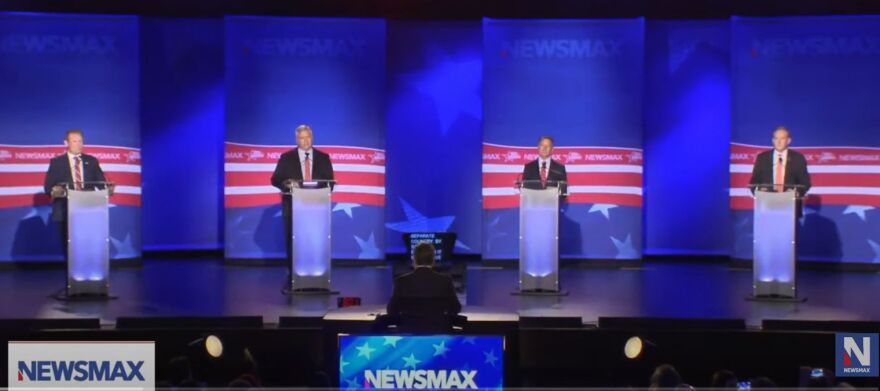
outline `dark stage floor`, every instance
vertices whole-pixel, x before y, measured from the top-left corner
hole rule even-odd
[[[489,268],[473,265],[468,268],[466,293],[462,297],[468,312],[517,313],[524,316],[580,316],[585,323],[595,323],[600,316],[706,318],[744,318],[749,326],[759,326],[762,319],[834,320],[880,320],[880,302],[876,299],[880,288],[880,274],[873,272],[852,272],[805,270],[799,272],[799,293],[808,299],[805,303],[769,303],[745,301],[751,289],[751,270],[730,268],[726,263],[664,262],[646,262],[640,268],[563,268],[560,284],[571,293],[564,297],[526,297],[509,295],[515,286],[517,270],[510,268]],[[64,269],[0,270],[0,318],[31,318],[98,317],[109,326],[122,316],[201,316],[262,315],[266,324],[277,323],[279,316],[321,316],[336,305],[335,297],[287,297],[280,293],[286,270],[280,266],[228,266],[218,259],[147,259],[142,267],[113,269],[111,276],[111,291],[119,299],[102,302],[59,302],[49,297],[64,283]],[[385,304],[391,292],[391,267],[334,267],[333,286],[344,296],[360,296],[365,309]]]

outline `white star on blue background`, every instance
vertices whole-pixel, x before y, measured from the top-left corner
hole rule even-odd
[[[631,235],[627,234],[626,238],[622,241],[617,239],[612,236],[611,239],[618,252],[616,256],[617,259],[635,259],[640,257],[638,253],[633,246],[631,238]]]
[[[360,259],[371,259],[382,258],[384,254],[383,254],[381,250],[377,247],[374,235],[372,231],[367,239],[362,239],[355,234],[354,237],[360,249],[358,257]]]
[[[413,353],[411,353],[410,356],[401,358],[405,361],[405,363],[404,368],[409,367],[416,369],[416,365],[422,361],[415,358],[415,357]]]
[[[588,212],[589,213],[600,212],[606,219],[610,219],[610,215],[609,210],[617,207],[617,205],[611,204],[593,204],[590,208]]]
[[[402,208],[407,220],[403,221],[387,223],[385,224],[387,228],[397,232],[405,233],[416,232],[447,232],[455,220],[455,216],[428,217],[417,210],[402,198],[400,200]],[[455,246],[466,250],[470,250],[469,246],[459,240],[456,240]]]
[[[432,345],[435,350],[434,354],[433,355],[434,357],[438,356],[442,356],[445,358],[447,352],[451,350],[445,346],[445,341],[441,341],[440,345],[436,344],[432,344]]]
[[[130,233],[127,233],[123,240],[119,240],[111,236],[110,239],[113,245],[116,250],[116,256],[120,258],[126,258],[137,257],[138,255],[137,251],[133,247]]]
[[[352,209],[357,208],[361,206],[360,204],[352,203],[337,203],[332,207],[332,212],[343,211],[349,218],[353,218],[353,214]]]
[[[854,214],[858,216],[862,221],[866,220],[865,212],[876,208],[869,206],[852,205],[848,205],[843,212],[844,215],[849,214]]]
[[[366,341],[362,346],[356,347],[358,351],[358,357],[366,357],[367,360],[371,359],[371,355],[376,349],[370,347]]]
[[[498,359],[494,354],[494,350],[490,350],[489,352],[483,352],[485,359],[484,363],[488,363],[494,367],[495,366]]]
[[[396,336],[385,336],[384,339],[383,346],[389,346],[389,345],[395,348],[398,341],[402,339],[402,337]]]
[[[875,254],[875,256],[873,260],[874,263],[880,263],[880,244],[879,244],[873,240],[869,239],[868,238],[868,243],[871,247],[873,250]]]
[[[35,206],[31,208],[28,214],[21,218],[20,220],[26,220],[34,217],[38,217],[42,220],[44,225],[48,224],[49,217],[51,213],[51,206]]]

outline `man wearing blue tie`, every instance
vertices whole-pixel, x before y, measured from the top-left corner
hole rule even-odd
[[[548,136],[540,136],[538,146],[538,159],[532,161],[524,165],[522,177],[523,181],[528,181],[523,184],[523,188],[536,189],[543,189],[549,187],[560,187],[560,194],[567,195],[567,173],[564,165],[558,161],[551,159],[554,143],[552,137]]]

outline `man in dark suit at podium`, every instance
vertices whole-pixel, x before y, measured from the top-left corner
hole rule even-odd
[[[67,215],[67,202],[66,193],[68,189],[75,190],[87,190],[104,187],[92,182],[105,182],[106,178],[96,157],[83,153],[84,141],[82,130],[72,129],[66,132],[64,143],[66,152],[51,159],[44,182],[44,192],[52,197],[52,221],[59,224],[65,257],[66,259],[67,229],[66,219]],[[112,193],[113,189],[111,185],[108,190]]]
[[[291,181],[303,183],[313,181],[334,179],[334,173],[329,154],[313,148],[313,132],[309,125],[299,125],[295,131],[296,135],[297,147],[282,154],[271,178],[272,185],[285,193],[289,191],[288,185]],[[285,194],[282,198],[282,212],[285,226],[287,259],[290,260],[292,256],[291,241],[291,228],[289,222],[291,211],[291,199],[289,194]],[[328,183],[319,183],[315,187],[327,187]],[[329,183],[330,188],[334,186]]]
[[[774,149],[757,154],[750,182],[752,190],[759,189],[765,191],[773,191],[780,192],[792,189],[798,186],[796,190],[800,197],[804,196],[811,186],[811,181],[804,155],[789,148],[791,137],[789,129],[783,126],[779,126],[774,130],[772,140]]]
[[[564,195],[567,194],[567,175],[565,167],[561,162],[551,159],[554,144],[553,139],[549,136],[543,136],[539,138],[538,151],[538,159],[530,162],[524,165],[522,177],[522,181],[530,181],[523,184],[523,188],[534,189],[543,189],[549,187],[559,187],[560,193]]]
[[[394,283],[393,294],[387,306],[388,315],[399,317],[404,323],[407,317],[438,320],[449,319],[460,312],[461,307],[455,292],[452,277],[433,271],[435,257],[435,248],[430,243],[421,243],[415,247],[413,254],[414,270],[397,278]]]

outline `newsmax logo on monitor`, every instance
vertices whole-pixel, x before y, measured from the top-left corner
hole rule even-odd
[[[340,336],[339,355],[339,379],[341,388],[404,389],[476,389],[499,388],[503,385],[503,359],[504,341],[502,336],[473,336],[451,335],[419,336],[345,336]]]
[[[877,377],[880,366],[878,362],[878,341],[880,341],[880,334],[852,333],[836,333],[836,377]]]
[[[126,389],[152,389],[155,384],[155,342],[84,342],[8,342],[8,384],[10,389],[27,389],[34,388],[45,389],[80,388],[99,389],[103,388]]]

